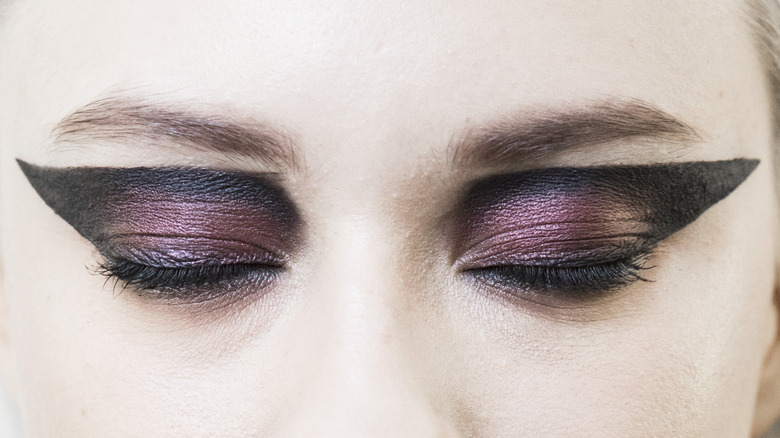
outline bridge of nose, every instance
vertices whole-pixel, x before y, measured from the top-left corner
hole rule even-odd
[[[435,381],[442,376],[432,374],[415,329],[421,327],[413,321],[416,317],[409,304],[415,290],[398,275],[395,243],[365,216],[346,217],[331,226],[323,238],[317,264],[312,270],[313,280],[300,311],[296,345],[306,345],[305,362],[299,365],[304,369],[295,398],[281,436],[362,436],[424,437],[457,436],[447,409],[441,405],[440,385]]]

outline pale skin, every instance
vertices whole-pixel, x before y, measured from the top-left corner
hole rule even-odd
[[[0,181],[2,205],[2,350],[4,379],[30,436],[308,436],[749,437],[764,430],[780,414],[776,268],[780,259],[772,156],[772,121],[766,81],[738,2],[554,1],[367,3],[363,2],[41,1],[14,3],[2,28],[0,55]],[[762,164],[735,192],[660,245],[648,278],[593,306],[551,313],[472,290],[452,274],[437,227],[465,180],[496,171],[491,167],[453,168],[450,163],[451,144],[475,127],[514,114],[577,106],[614,97],[646,101],[692,126],[701,139],[683,144],[660,141],[617,141],[506,164],[510,168],[755,158]],[[21,173],[14,159],[51,166],[195,165],[240,170],[276,170],[306,220],[306,244],[294,262],[290,281],[241,305],[204,313],[150,302],[127,290],[120,294],[87,268],[99,259],[94,247],[43,203]],[[260,161],[138,139],[54,143],[50,130],[73,110],[115,90],[242,122],[262,122],[290,135],[301,164],[297,169],[272,169]]]

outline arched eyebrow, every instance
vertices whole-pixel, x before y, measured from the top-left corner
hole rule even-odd
[[[140,142],[157,146],[184,145],[198,149],[254,159],[278,171],[301,169],[298,148],[289,135],[271,126],[254,121],[234,120],[222,114],[191,111],[184,105],[160,102],[121,93],[101,98],[87,104],[62,119],[53,129],[54,143],[94,143],[99,141]],[[687,145],[702,140],[692,127],[649,103],[636,99],[610,99],[572,108],[537,108],[512,115],[496,122],[469,129],[450,149],[452,161],[456,167],[489,166],[544,156],[574,148],[642,138]]]
[[[504,165],[509,162],[538,158],[576,148],[634,140],[654,140],[686,146],[701,140],[697,132],[689,125],[649,103],[636,99],[623,99],[613,98],[575,107],[553,108],[537,108],[512,115],[496,122],[470,129],[460,138],[451,145],[451,160],[456,167]]]
[[[123,93],[101,98],[81,107],[64,118],[53,128],[54,148],[61,143],[77,144],[94,143],[104,141],[138,143],[155,147],[174,146],[185,146],[199,150],[216,152],[230,156],[244,157],[256,160],[276,171],[298,170],[300,165],[297,148],[290,136],[268,125],[255,121],[234,119],[223,113],[215,112],[195,111],[182,104],[172,103],[127,95]]]

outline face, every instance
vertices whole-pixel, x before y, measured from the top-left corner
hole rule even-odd
[[[773,302],[777,248],[771,114],[766,82],[739,3],[610,1],[369,3],[346,0],[333,2],[79,1],[15,2],[8,12],[0,47],[0,188],[2,194],[3,360],[7,382],[31,436],[674,436],[747,437],[754,426],[765,360],[774,348],[777,314]]]

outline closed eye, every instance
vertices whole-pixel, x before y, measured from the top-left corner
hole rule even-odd
[[[218,297],[240,293],[255,293],[270,286],[284,270],[283,266],[260,263],[229,263],[225,264],[215,263],[177,267],[167,266],[152,266],[125,259],[110,258],[100,264],[96,271],[110,279],[114,279],[124,287],[130,288],[143,297],[182,302],[204,302]]]
[[[647,251],[619,260],[587,264],[580,266],[531,265],[499,265],[468,269],[463,271],[464,274],[471,276],[485,284],[515,293],[541,293],[569,298],[584,298],[620,288],[638,281],[648,281],[641,276],[641,271],[651,269],[646,265]]]
[[[539,169],[515,174],[496,175],[474,182],[464,195],[457,207],[460,219],[456,226],[453,261],[459,272],[510,295],[524,297],[546,296],[545,300],[560,298],[565,300],[594,298],[644,279],[640,272],[647,269],[646,261],[658,243],[685,227],[734,190],[749,176],[758,164],[757,160],[734,159],[726,161],[671,163],[645,165]]]

